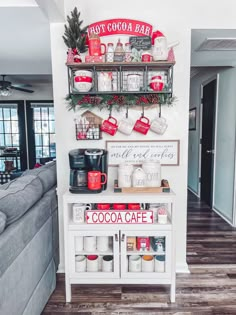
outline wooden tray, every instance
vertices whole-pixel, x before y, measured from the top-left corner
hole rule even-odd
[[[119,187],[118,184],[118,180],[115,180],[114,183],[114,192],[117,193],[165,193],[163,192],[167,193],[170,192],[170,187]]]

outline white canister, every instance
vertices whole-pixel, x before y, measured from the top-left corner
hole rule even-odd
[[[137,167],[133,173],[132,177],[132,181],[133,187],[145,187],[146,185],[146,174],[143,169],[139,167],[138,169]]]
[[[119,165],[118,172],[118,183],[119,187],[131,187],[132,185],[132,181],[133,165],[124,163],[123,163]]]
[[[129,272],[141,272],[141,256],[137,255],[130,255],[129,258]]]
[[[87,258],[87,272],[98,272],[99,268],[97,267],[99,267],[98,256],[96,255],[88,255]]]
[[[163,255],[156,255],[155,258],[155,272],[165,272],[165,256]]]
[[[75,252],[79,252],[83,251],[83,237],[81,236],[76,236],[74,240],[75,242]]]
[[[75,272],[86,272],[86,257],[82,255],[79,255],[75,257]]]
[[[90,210],[91,208],[91,204],[76,203],[72,205],[73,217],[73,222],[76,223],[84,223],[85,213],[86,210]]]
[[[154,270],[154,260],[153,256],[149,255],[146,255],[142,256],[142,272],[153,272]]]
[[[142,168],[146,174],[146,186],[149,187],[160,187],[161,185],[161,166],[159,161],[155,162],[149,161],[142,163]]]
[[[98,72],[98,91],[104,92],[107,91],[112,91],[112,72]]]
[[[105,252],[109,250],[109,237],[107,236],[97,236],[97,250],[103,252]]]
[[[85,236],[84,239],[84,250],[87,252],[92,252],[96,251],[96,236]]]
[[[113,256],[111,255],[105,255],[107,256],[103,256],[102,263],[102,271],[105,272],[112,272],[113,270]]]

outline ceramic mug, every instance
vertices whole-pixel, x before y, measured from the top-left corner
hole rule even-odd
[[[75,240],[75,252],[78,252],[83,251],[83,237],[81,236],[76,236],[74,242]]]
[[[98,260],[98,256],[96,255],[88,255],[87,258],[87,272],[98,272],[99,265]]]
[[[73,204],[73,222],[76,223],[83,223],[84,221],[85,215],[85,211],[87,210],[91,210],[92,207],[91,204],[83,204],[77,203],[79,204]]]
[[[140,89],[140,75],[138,74],[128,74],[127,77],[127,90],[130,91],[139,91]]]
[[[100,190],[102,187],[102,185],[106,184],[107,180],[107,176],[106,173],[102,173],[99,171],[89,171],[88,174],[88,189],[91,190]],[[102,176],[104,176],[104,181],[102,181]]]
[[[113,270],[113,256],[111,255],[105,255],[107,256],[103,256],[102,265],[102,271],[105,272],[112,272]]]
[[[130,135],[132,133],[134,125],[134,123],[131,119],[127,118],[123,119],[119,122],[118,129],[121,133],[128,135]]]
[[[128,263],[129,269],[128,267],[129,272],[141,272],[141,256],[137,255],[130,255],[129,258]]]
[[[96,251],[96,236],[84,236],[84,250],[88,252],[92,252]]]
[[[146,255],[142,256],[142,272],[153,272],[154,270],[154,260],[153,256],[149,255]]]
[[[97,209],[100,210],[109,210],[110,208],[110,204],[106,203],[100,203],[102,204],[97,204]]]
[[[131,210],[140,210],[140,204],[138,203],[129,203],[128,205],[128,209]]]
[[[155,119],[154,119],[151,124],[150,129],[154,132],[158,134],[164,134],[168,126],[166,122],[166,119],[163,117],[159,117]]]
[[[116,210],[125,210],[126,208],[126,204],[120,204],[117,203],[113,204],[113,209]]]
[[[100,128],[101,130],[102,131],[107,133],[113,136],[115,135],[118,129],[117,121],[114,117],[110,116],[107,120],[104,120]]]
[[[98,75],[98,91],[104,92],[105,91],[112,91],[112,72],[99,72]]]
[[[155,272],[165,272],[165,255],[156,255],[155,258]]]
[[[79,255],[75,257],[75,272],[86,272],[86,257],[83,255]]]
[[[141,116],[140,119],[137,120],[134,126],[133,130],[136,130],[134,131],[144,134],[145,136],[150,128],[149,119],[147,117],[143,116]]]
[[[103,252],[105,252],[109,250],[109,237],[107,236],[97,236],[97,250]]]

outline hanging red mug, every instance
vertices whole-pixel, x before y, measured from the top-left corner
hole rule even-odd
[[[134,130],[145,135],[146,135],[149,129],[150,129],[150,125],[149,120],[147,117],[143,116],[141,116],[140,119],[137,120],[134,126],[133,130]]]
[[[92,56],[98,56],[105,55],[106,53],[106,45],[100,42],[100,39],[98,35],[93,33],[92,33],[89,39],[89,55]],[[102,46],[104,49],[104,51],[102,53],[101,48]]]
[[[102,131],[107,133],[113,136],[115,135],[118,129],[118,126],[117,121],[114,117],[110,116],[107,120],[104,120],[100,128],[101,130]]]

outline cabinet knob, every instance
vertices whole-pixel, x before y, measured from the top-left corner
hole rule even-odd
[[[115,234],[115,241],[118,242],[118,234]]]

